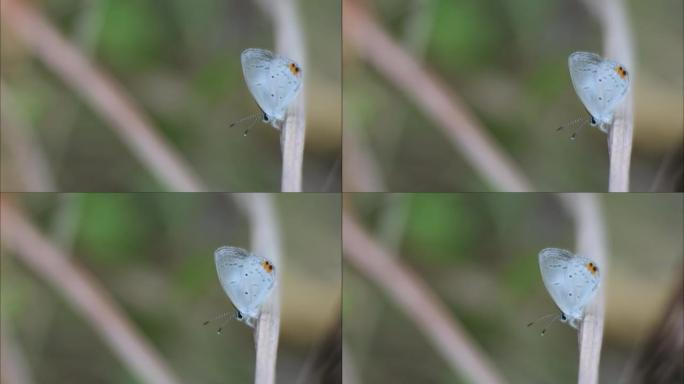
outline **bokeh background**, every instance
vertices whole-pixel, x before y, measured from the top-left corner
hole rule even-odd
[[[229,123],[260,111],[244,83],[239,54],[249,46],[274,50],[274,32],[271,18],[255,2],[235,0],[162,1],[148,0],[45,0],[32,3],[83,53],[123,86],[163,135],[177,150],[210,189],[216,191],[280,191],[281,156],[279,132],[260,122],[243,138],[244,127],[229,128]],[[22,191],[27,165],[17,164],[16,151],[28,151],[45,161],[47,184],[60,191],[158,191],[164,188],[142,165],[112,130],[106,121],[17,41],[8,28],[3,28],[0,77],[2,81],[2,191]],[[307,191],[339,191],[341,154],[341,5],[339,0],[329,1],[303,0],[296,2],[308,56],[308,67],[304,68],[307,97],[307,129],[302,188]],[[27,149],[17,143],[15,130],[30,143]]]
[[[577,383],[578,354],[577,331],[559,322],[550,327],[545,336],[540,336],[544,321],[528,328],[527,324],[543,315],[559,313],[541,281],[537,255],[540,250],[549,246],[576,250],[574,224],[554,195],[546,194],[353,194],[344,201],[345,210],[355,213],[373,237],[391,250],[430,287],[510,383]],[[610,383],[625,382],[645,340],[667,308],[667,304],[680,284],[684,268],[683,219],[684,215],[681,194],[605,194],[598,197],[604,216],[610,263],[603,268],[603,286],[606,290],[606,318],[600,369],[600,382]],[[343,292],[343,333],[345,353],[361,382],[424,383],[462,383],[415,325],[378,286],[345,261]]]
[[[607,135],[591,127],[581,130],[576,140],[569,140],[572,130],[556,131],[559,126],[587,115],[571,84],[567,64],[568,55],[575,51],[602,52],[602,28],[580,0],[533,0],[511,1],[489,0],[362,0],[390,35],[432,72],[443,85],[455,92],[502,148],[528,176],[536,189],[542,191],[606,191],[608,183]],[[344,79],[343,111],[344,116],[345,156],[354,156],[346,142],[355,142],[379,171],[378,181],[388,191],[486,191],[491,189],[436,127],[430,118],[384,77],[356,55],[354,47],[345,40],[343,57]],[[631,26],[637,68],[632,69],[631,91],[635,100],[635,131],[631,175],[631,190],[638,191],[681,189],[684,102],[682,2],[675,0],[652,2],[625,0]],[[355,191],[355,169],[345,167],[344,190]]]
[[[214,250],[222,245],[232,245],[250,249],[250,230],[246,219],[227,195],[219,194],[39,194],[3,195],[23,208],[46,235],[68,252],[75,262],[94,275],[182,381],[188,383],[253,382],[255,352],[252,330],[241,322],[229,321],[219,336],[216,332],[222,320],[203,326],[203,322],[234,308],[218,282],[213,256]],[[276,376],[279,382],[293,382],[313,366],[317,352],[330,334],[339,334],[341,282],[340,197],[334,194],[278,194],[274,199],[283,248],[282,264],[277,266],[282,292],[280,338]],[[111,351],[88,322],[72,309],[68,302],[3,246],[1,270],[1,307],[3,335],[8,332],[20,349],[36,383],[133,383],[138,382]]]

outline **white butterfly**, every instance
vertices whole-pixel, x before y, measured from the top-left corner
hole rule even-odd
[[[236,309],[236,318],[254,328],[254,322],[259,315],[261,306],[267,298],[275,283],[275,266],[266,258],[249,253],[243,249],[235,247],[224,246],[217,249],[214,254],[216,267],[220,283]]]
[[[576,93],[591,116],[591,126],[598,126],[600,130],[607,133],[607,125],[612,125],[614,110],[623,99],[628,90],[630,82],[630,77],[624,66],[614,61],[603,58],[597,54],[586,52],[573,52],[568,59],[568,65],[572,83]]]
[[[285,118],[285,114],[289,105],[296,96],[302,84],[303,72],[300,66],[292,60],[264,49],[250,48],[243,51],[241,55],[241,62],[245,81],[252,95],[263,113],[263,121],[269,123],[278,130],[279,124]]]
[[[575,255],[569,251],[556,248],[546,248],[539,252],[539,265],[544,285],[554,301],[561,311],[560,320],[568,323],[576,329],[584,316],[584,309],[594,296],[599,286],[600,280],[599,267],[591,260],[583,256]]]

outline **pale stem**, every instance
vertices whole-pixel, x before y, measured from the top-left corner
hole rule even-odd
[[[608,247],[606,243],[604,220],[601,205],[595,194],[568,194],[559,196],[575,222],[576,238],[576,253],[591,259],[599,266],[601,281],[596,296],[585,310],[585,315],[578,332],[579,353],[578,384],[593,384],[598,383],[605,313],[605,286],[608,280]]]
[[[275,376],[279,338],[280,318],[281,282],[284,267],[282,253],[279,224],[272,197],[273,195],[261,193],[254,193],[250,194],[230,194],[234,199],[249,221],[252,252],[267,258],[274,264],[276,273],[276,282],[269,298],[261,307],[261,313],[256,323],[255,334],[256,364],[255,369],[255,384],[275,384]]]
[[[300,192],[302,188],[302,172],[306,130],[306,90],[307,74],[312,72],[308,65],[305,42],[296,0],[256,0],[257,4],[271,17],[274,25],[275,41],[275,48],[277,52],[297,62],[302,68],[304,80],[298,95],[289,108],[286,119],[281,129],[282,169],[281,184],[281,192]]]

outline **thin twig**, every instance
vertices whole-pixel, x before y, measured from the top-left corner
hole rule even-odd
[[[342,370],[343,382],[346,384],[357,384],[361,383],[356,367],[353,355],[350,352],[350,348],[348,344],[343,341],[342,344]]]
[[[496,370],[495,366],[471,338],[456,319],[451,315],[445,306],[422,279],[405,266],[385,248],[372,239],[349,213],[343,211],[343,238],[344,256],[347,261],[379,286],[416,325],[425,335],[456,374],[476,383],[505,383],[503,376]]]
[[[605,285],[608,280],[608,251],[606,241],[602,210],[600,204],[595,195],[591,194],[559,195],[568,211],[574,218],[576,231],[576,253],[589,258],[595,262],[600,268],[601,281],[596,296],[585,310],[584,318],[578,331],[579,357],[578,384],[594,384],[598,382],[605,313]]]
[[[3,196],[0,200],[0,214],[2,246],[9,250],[39,276],[54,286],[73,307],[97,332],[126,367],[143,382],[166,384],[180,383],[180,381],[153,347],[135,327],[97,279],[76,263],[76,259],[68,256],[41,233],[24,214]]]
[[[436,77],[428,73],[424,65],[418,62],[395,41],[389,35],[357,0],[344,0],[343,34],[345,41],[355,48],[356,52],[370,63],[393,84],[407,95],[429,118],[433,119],[436,124],[470,163],[493,188],[504,191],[530,191],[532,187],[522,171],[515,166],[513,160],[499,147],[456,94],[447,89]]]
[[[344,156],[343,157],[343,191],[366,192],[383,192],[387,190],[382,177],[381,169],[372,152],[366,149],[363,141],[359,139],[358,134],[352,124],[346,118],[343,139]]]
[[[0,14],[3,24],[31,50],[50,69],[60,76],[63,81],[81,95],[84,101],[109,122],[114,131],[155,177],[170,189],[178,191],[201,191],[206,189],[182,158],[162,136],[140,109],[119,85],[86,57],[57,30],[30,2],[19,0],[1,0],[0,5]]]
[[[1,144],[5,147],[10,156],[11,169],[13,174],[20,182],[18,188],[5,185],[1,186],[3,191],[24,191],[47,192],[56,190],[56,186],[51,168],[43,150],[35,136],[32,128],[20,115],[14,94],[6,83],[0,79],[0,112],[0,123],[2,127],[3,139]]]
[[[243,211],[249,222],[250,228],[252,252],[267,258],[272,262],[276,269],[276,282],[269,298],[261,307],[261,313],[257,321],[255,331],[256,364],[255,369],[255,384],[275,384],[275,374],[279,337],[280,320],[281,282],[283,274],[283,262],[281,246],[279,225],[272,199],[272,195],[266,194],[233,194],[232,196]]]
[[[295,0],[256,0],[261,7],[273,20],[275,37],[275,48],[277,52],[297,62],[303,68],[304,80],[298,95],[289,108],[286,119],[281,128],[282,169],[281,190],[285,192],[300,192],[302,188],[302,172],[306,130],[306,77],[310,70],[307,64],[307,58],[304,38],[301,28],[300,19]]]
[[[608,142],[610,161],[609,192],[629,192],[629,176],[634,125],[633,98],[633,90],[637,73],[633,50],[633,40],[625,6],[624,0],[584,0],[586,5],[599,21],[603,29],[604,55],[623,64],[630,72],[631,89],[627,94],[623,103],[616,108],[614,120],[609,133]]]
[[[3,316],[2,321],[2,327],[0,330],[0,365],[2,369],[0,372],[0,382],[10,384],[31,384],[35,382],[29,366],[28,361],[22,349],[15,339],[13,329],[8,319]]]

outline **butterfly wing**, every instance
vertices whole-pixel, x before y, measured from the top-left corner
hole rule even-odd
[[[612,60],[604,60],[599,71],[602,75],[597,79],[598,89],[597,101],[604,112],[601,120],[605,122],[612,121],[614,109],[624,98],[629,87],[630,81],[630,77],[625,68],[620,64]]]
[[[247,317],[256,317],[262,304],[272,289],[275,281],[275,270],[271,263],[264,258],[249,253],[243,249],[235,247],[224,246],[215,251],[215,262],[220,282],[224,290],[238,310]]]
[[[629,85],[629,76],[623,66],[611,60],[605,60],[596,54],[587,52],[575,52],[569,56],[568,64],[573,86],[582,103],[595,120],[602,125],[611,123],[613,118],[613,111],[615,107],[624,97]]]
[[[262,111],[272,120],[284,120],[285,111],[300,89],[302,81],[302,72],[300,67],[292,60],[263,49],[251,48],[242,52],[241,59],[244,77],[249,89]]]
[[[546,248],[539,253],[539,263],[543,281],[547,290],[556,304],[567,317],[573,319],[582,318],[584,308],[595,292],[598,287],[600,277],[598,269],[592,261],[584,257],[577,256],[566,250],[555,248]],[[596,267],[594,271],[591,266]]]
[[[571,308],[575,308],[575,317],[580,317],[584,314],[584,309],[596,293],[600,282],[600,272],[598,267],[591,259],[578,255],[572,259],[570,269],[568,273],[569,290],[566,294]]]

